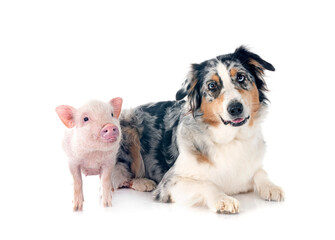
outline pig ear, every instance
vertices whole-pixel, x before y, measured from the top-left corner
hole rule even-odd
[[[116,118],[119,118],[121,111],[123,101],[122,98],[118,97],[116,98],[112,98],[114,99],[110,100],[110,104],[113,106],[114,110],[114,112],[113,113]]]
[[[74,114],[76,110],[76,109],[70,106],[65,105],[61,105],[56,108],[56,111],[59,117],[66,127],[71,128],[73,128],[75,125]]]

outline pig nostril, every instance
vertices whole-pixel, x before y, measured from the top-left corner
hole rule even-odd
[[[119,131],[120,131],[118,127],[114,126],[115,125],[107,124],[109,125],[105,125],[104,127],[101,131],[101,135],[102,139],[109,141],[115,141],[119,135],[120,134]]]

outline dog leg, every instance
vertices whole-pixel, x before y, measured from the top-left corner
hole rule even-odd
[[[284,197],[285,195],[283,190],[279,187],[272,183],[267,174],[263,169],[259,169],[255,174],[253,179],[254,181],[254,188],[262,199],[270,201],[284,201]]]
[[[153,181],[149,179],[145,178],[133,178],[133,174],[130,172],[125,164],[118,162],[115,166],[115,167],[112,174],[112,182],[113,186],[115,189],[122,188],[131,188],[137,191],[146,192],[150,192],[155,189],[156,185],[157,184]]]
[[[128,187],[130,186],[130,182],[132,178],[132,175],[125,164],[123,163],[117,162],[112,173],[111,179],[112,183],[114,189],[116,189],[124,187]]]
[[[207,181],[200,181],[195,179],[182,177],[178,176],[172,176],[169,173],[167,178],[165,174],[163,179],[156,189],[153,194],[154,198],[162,202],[173,202],[185,204],[190,206],[197,205],[204,205],[208,207],[211,211],[218,213],[239,213],[239,204],[238,200],[227,195],[220,190],[216,185],[211,182]]]

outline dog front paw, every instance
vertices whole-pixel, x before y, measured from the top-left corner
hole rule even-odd
[[[271,184],[272,185],[265,185],[259,188],[258,191],[259,196],[263,199],[269,201],[284,201],[285,195],[284,191],[279,187]]]
[[[219,201],[218,201],[216,205],[215,210],[217,213],[221,213],[230,214],[230,213],[234,214],[239,212],[239,201],[236,199],[228,196],[224,196],[222,197],[221,197]]]
[[[131,188],[137,191],[144,192],[149,192],[153,191],[156,187],[156,183],[153,181],[149,179],[143,178],[134,178],[136,179],[132,179],[132,181],[130,183],[130,188]]]

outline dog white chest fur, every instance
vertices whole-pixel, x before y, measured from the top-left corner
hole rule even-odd
[[[221,213],[235,213],[239,211],[239,201],[227,195],[245,192],[255,189],[261,197],[267,200],[281,201],[284,197],[283,191],[269,180],[266,173],[261,166],[265,148],[260,126],[266,108],[264,91],[267,88],[263,78],[265,69],[274,71],[274,67],[255,54],[248,51],[242,47],[236,50],[234,54],[223,55],[199,64],[193,64],[189,75],[182,89],[177,92],[177,99],[181,99],[187,96],[189,107],[185,108],[194,115],[192,120],[186,113],[178,127],[177,140],[179,155],[172,169],[168,171],[154,193],[155,198],[165,202],[174,202],[206,205],[214,211]]]
[[[180,154],[180,160],[176,161],[174,170],[178,174],[202,181],[207,181],[213,183],[225,193],[230,195],[249,191],[253,189],[253,178],[257,170],[261,168],[265,147],[262,135],[258,126],[249,127],[245,126],[238,128],[233,128],[222,125],[221,127],[209,128],[209,133],[206,137],[206,142],[209,148],[208,162],[204,162],[198,161],[192,153],[188,152],[187,147],[183,148],[183,141],[187,141],[187,139],[179,138]]]

